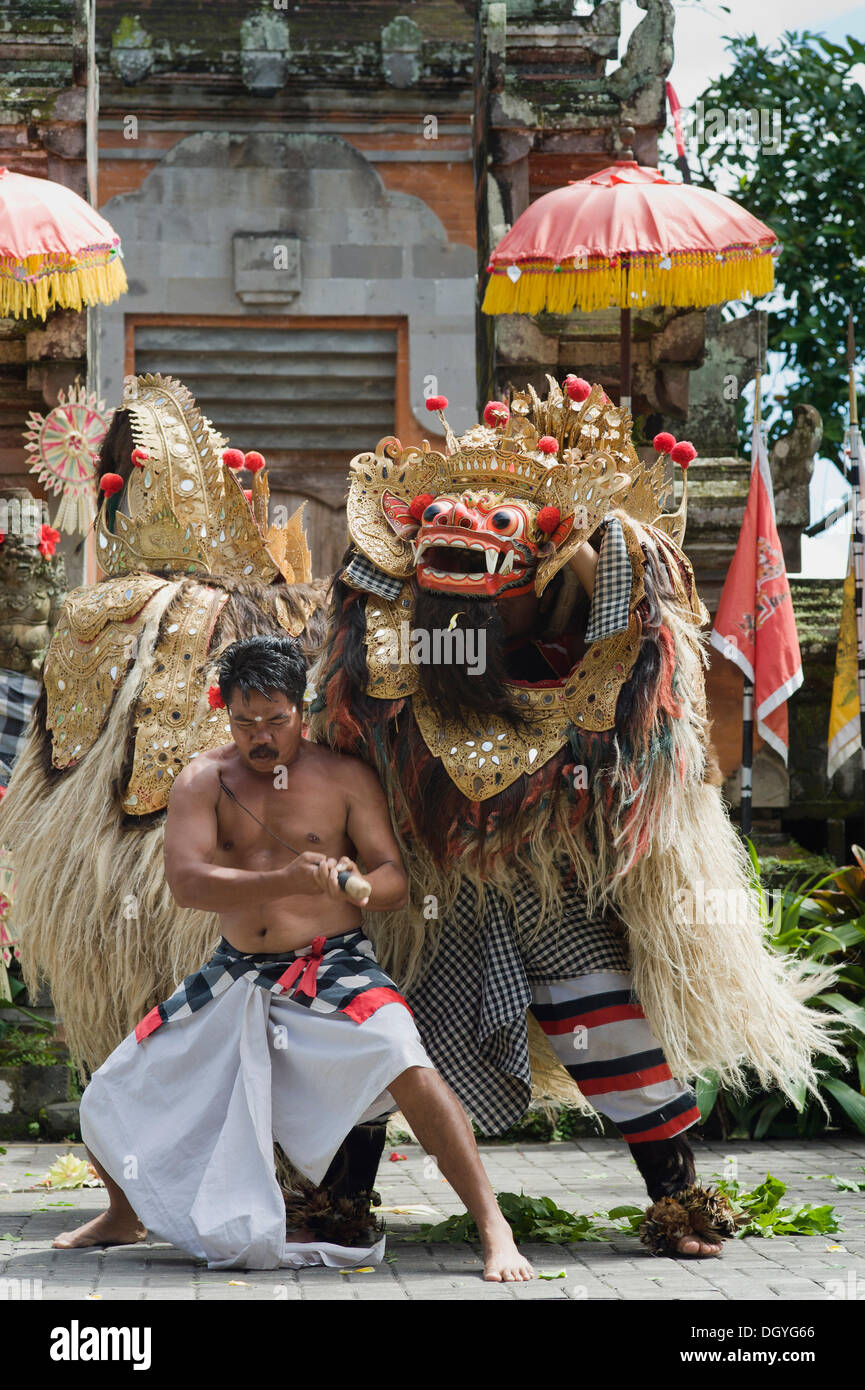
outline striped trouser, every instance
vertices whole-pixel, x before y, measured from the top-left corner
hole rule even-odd
[[[662,1049],[632,992],[630,973],[603,971],[555,982],[531,983],[531,1008],[559,1060],[596,1110],[615,1124],[630,1145],[671,1138],[693,1125],[699,1118],[694,1093],[673,1078]]]

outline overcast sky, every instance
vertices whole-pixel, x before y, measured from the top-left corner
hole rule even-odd
[[[847,33],[865,41],[865,4],[851,5],[840,0],[744,0],[728,0],[729,14],[713,0],[674,0],[676,12],[675,59],[670,78],[683,105],[693,102],[712,79],[729,70],[730,62],[724,43],[724,35],[755,34],[763,44],[776,40],[786,30],[808,30],[824,34],[834,41],[842,40]],[[642,15],[634,0],[623,0],[623,24],[630,31]]]
[[[670,79],[683,106],[692,105],[711,80],[728,71],[731,65],[724,40],[724,35],[755,34],[762,43],[772,43],[786,30],[809,31],[823,34],[834,41],[842,41],[848,33],[865,42],[865,4],[852,5],[841,0],[741,0],[728,0],[728,12],[713,0],[676,0],[675,59]],[[823,536],[810,540],[803,537],[803,573],[815,576],[838,577],[846,572],[849,521],[841,523]],[[846,492],[846,486],[834,466],[819,461],[812,482],[812,518],[822,515]],[[622,52],[629,34],[644,14],[633,0],[622,0]],[[860,69],[856,74],[865,86],[865,73]]]

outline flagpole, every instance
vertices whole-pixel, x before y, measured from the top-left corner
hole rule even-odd
[[[742,757],[740,779],[740,833],[743,838],[750,835],[752,823],[753,732],[754,708],[754,682],[745,674],[743,692],[743,712]],[[758,320],[758,342],[754,405],[754,436],[760,427],[761,411],[761,378],[762,334],[761,320]],[[752,471],[755,464],[752,458]]]
[[[860,504],[862,493],[861,460],[861,442],[858,418],[858,407],[855,383],[855,342],[852,310],[848,309],[847,355],[849,403],[849,433],[852,474],[852,545],[854,576],[857,650],[857,678],[860,720],[860,753],[863,781],[863,799],[865,799],[865,629],[863,625],[863,586],[865,582],[865,560],[860,513]]]

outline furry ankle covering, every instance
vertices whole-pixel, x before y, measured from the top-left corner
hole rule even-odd
[[[696,1183],[672,1195],[667,1195],[654,1202],[647,1210],[639,1231],[641,1241],[655,1255],[679,1255],[678,1244],[683,1237],[696,1238],[704,1242],[716,1244],[735,1235],[737,1226],[744,1218],[735,1214],[725,1196],[713,1189],[707,1189]]]
[[[645,1181],[652,1204],[647,1210],[639,1232],[641,1241],[656,1255],[678,1255],[678,1242],[684,1237],[694,1237],[711,1244],[735,1235],[738,1220],[724,1195],[696,1184],[693,1152],[685,1133],[667,1139],[631,1145],[631,1153]]]
[[[330,1189],[316,1186],[300,1178],[301,1191],[283,1190],[286,1212],[286,1229],[288,1233],[303,1227],[317,1240],[330,1242],[338,1245],[365,1249],[375,1244],[384,1232],[384,1221],[376,1218],[370,1204],[372,1193],[363,1193],[352,1196],[338,1196]]]
[[[384,1223],[373,1215],[373,1208],[381,1203],[373,1187],[386,1138],[386,1121],[374,1121],[351,1130],[336,1155],[319,1187],[304,1179],[287,1161],[281,1151],[277,1150],[277,1175],[285,1200],[287,1232],[302,1226],[318,1239],[345,1246],[367,1248],[378,1240],[384,1229]]]

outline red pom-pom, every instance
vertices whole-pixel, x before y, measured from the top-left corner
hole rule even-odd
[[[222,457],[222,461],[225,466],[232,470],[238,470],[244,467],[244,456],[243,451],[235,448],[228,448],[223,451]]]
[[[591,386],[589,382],[580,377],[569,375],[565,381],[565,389],[570,399],[576,402],[581,402],[587,399],[591,393]]]
[[[107,498],[124,489],[124,481],[121,476],[112,472],[103,475],[100,481],[100,488]]]
[[[505,403],[495,400],[491,400],[486,405],[483,412],[483,418],[486,424],[493,428],[497,426],[506,424],[510,416],[510,412],[508,407]]]
[[[697,455],[697,451],[693,444],[688,441],[680,441],[674,445],[670,452],[670,456],[673,462],[680,464],[683,469],[687,469],[690,463]]]
[[[427,397],[425,403],[427,410],[431,412],[442,411],[448,407],[448,397],[441,395]]]
[[[257,451],[250,451],[245,454],[243,467],[252,473],[256,473],[265,467],[265,460],[262,454]]]
[[[145,450],[137,446],[131,453],[131,461],[134,467],[143,467],[144,463],[148,461],[149,456]]]
[[[542,436],[538,441],[537,447],[540,452],[551,455],[558,452],[559,445],[557,440],[551,436]]]
[[[218,685],[211,685],[208,690],[208,702],[211,708],[217,709],[226,707]]]
[[[561,516],[560,509],[554,506],[548,505],[542,508],[538,513],[536,519],[536,523],[540,531],[546,534],[550,534],[556,530],[560,522]]]
[[[414,498],[409,506],[409,511],[412,517],[419,522],[422,520],[423,513],[427,507],[434,499],[433,494],[420,494]]]
[[[244,496],[249,503],[253,502],[252,501],[252,489],[243,489]]]
[[[653,440],[653,446],[657,453],[662,454],[670,454],[672,449],[676,446],[676,441],[673,435],[665,431],[656,434]]]

